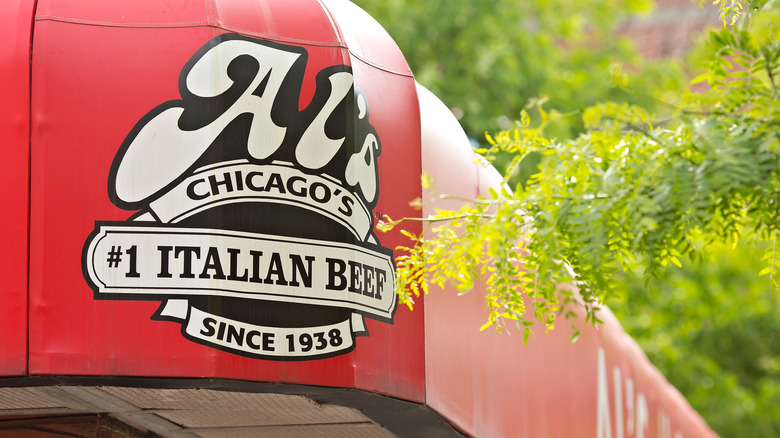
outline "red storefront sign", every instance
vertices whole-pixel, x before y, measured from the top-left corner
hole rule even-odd
[[[414,215],[408,203],[419,195],[419,121],[414,81],[398,49],[384,42],[369,53],[347,49],[348,41],[369,43],[378,26],[353,5],[343,4],[329,9],[313,1],[269,2],[267,11],[227,2],[213,5],[191,2],[182,9],[155,10],[152,2],[89,4],[82,2],[39,2],[36,13],[32,63],[32,183],[30,372],[34,374],[73,374],[203,376],[358,387],[423,401],[422,313],[396,308],[392,248],[402,243],[398,235],[375,235],[375,217]]]
[[[0,193],[0,203],[3,207],[3,213],[0,217],[0,238],[3,244],[0,253],[0,335],[0,375],[22,375],[27,369],[27,287],[29,175],[30,115],[29,101],[30,79],[30,42],[34,1],[12,1],[0,3],[0,34],[4,43],[0,47],[0,129],[2,148],[0,154],[0,179],[3,189]]]
[[[6,104],[1,107],[3,202],[8,212],[2,219],[0,338],[0,376],[55,376],[59,383],[79,375],[109,380],[117,375],[142,388],[152,376],[162,388],[174,378],[199,378],[357,388],[428,405],[465,432],[478,436],[712,437],[713,433],[648,361],[607,310],[600,328],[584,327],[580,341],[570,346],[565,327],[523,346],[521,337],[478,331],[486,313],[481,286],[462,298],[445,289],[419,300],[413,312],[398,306],[393,280],[394,248],[409,241],[398,233],[376,234],[375,223],[384,213],[394,218],[420,215],[408,203],[422,195],[418,177],[424,170],[435,179],[439,192],[474,197],[501,183],[494,169],[476,164],[467,138],[446,106],[417,84],[398,49],[379,24],[351,3],[336,0],[214,1],[162,5],[155,2],[20,1],[0,5],[0,31],[11,43],[0,47],[0,90]]]

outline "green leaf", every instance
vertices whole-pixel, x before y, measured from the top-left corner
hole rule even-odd
[[[707,81],[708,75],[707,73],[703,73],[691,79],[690,83],[692,84],[696,84]]]

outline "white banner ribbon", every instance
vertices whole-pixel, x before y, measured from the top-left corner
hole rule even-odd
[[[325,241],[233,231],[175,227],[123,222],[119,223],[98,223],[95,231],[89,239],[84,256],[84,266],[97,298],[120,299],[171,299],[208,295],[347,308],[382,320],[392,320],[396,307],[394,266],[391,253],[383,248]]]
[[[221,205],[237,203],[256,202],[293,205],[312,211],[329,218],[346,227],[360,241],[366,241],[373,225],[371,213],[359,198],[336,182],[317,175],[306,174],[295,168],[281,163],[257,165],[241,160],[227,162],[200,169],[179,183],[168,192],[150,204],[150,208],[163,223],[176,223],[202,211]]]
[[[333,324],[322,326],[293,328],[260,326],[230,319],[190,307],[187,321],[183,325],[183,331],[187,337],[198,342],[216,345],[223,349],[228,349],[243,355],[310,359],[315,356],[324,357],[336,355],[351,350],[354,346],[353,330],[350,319]]]

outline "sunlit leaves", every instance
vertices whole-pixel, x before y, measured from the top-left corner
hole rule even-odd
[[[744,9],[743,1],[737,0],[716,0],[712,3],[719,7],[721,21],[734,25],[741,16],[742,16]]]
[[[474,200],[455,212],[439,212],[430,218],[430,237],[415,236],[398,263],[401,300],[407,304],[432,285],[452,284],[460,292],[468,291],[477,280],[488,284],[487,305],[491,313],[485,326],[501,329],[506,321],[515,321],[527,341],[530,327],[539,320],[549,331],[571,303],[585,305],[587,322],[599,323],[595,310],[620,288],[619,273],[639,267],[650,280],[668,267],[680,267],[687,260],[707,260],[707,243],[716,242],[762,244],[766,252],[756,275],[764,275],[777,284],[780,271],[780,251],[776,244],[780,219],[780,96],[780,44],[765,34],[774,34],[776,27],[766,22],[756,30],[739,21],[737,25],[712,32],[707,42],[706,71],[694,81],[706,81],[710,89],[700,93],[688,92],[660,118],[644,109],[623,103],[607,102],[565,115],[555,111],[546,97],[531,102],[535,119],[524,110],[514,128],[486,137],[490,147],[482,151],[490,158],[503,151],[513,156],[504,179],[508,181],[519,171],[527,174],[511,193],[491,191],[490,199]],[[574,138],[558,139],[548,137],[545,129],[557,120],[577,116],[587,130]],[[760,12],[744,11],[740,2],[720,3],[728,14],[760,19],[762,13],[775,14],[780,5],[762,2],[752,3]],[[611,74],[623,82],[623,71],[613,67]],[[577,292],[559,288],[561,284],[576,284]]]

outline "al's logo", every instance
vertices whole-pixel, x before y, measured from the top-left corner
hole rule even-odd
[[[367,95],[356,86],[349,65],[334,65],[318,72],[312,101],[301,111],[299,104],[308,55],[306,49],[229,34],[211,40],[186,63],[179,80],[181,99],[161,104],[140,120],[124,140],[109,171],[108,194],[115,206],[138,212],[125,222],[98,222],[83,247],[83,272],[97,299],[158,300],[163,302],[152,319],[180,321],[185,338],[239,355],[280,360],[303,360],[336,356],[355,349],[355,335],[366,335],[363,316],[392,324],[397,302],[392,251],[381,246],[373,232],[373,211],[379,195],[377,159],[381,152],[380,140],[370,122]]]

